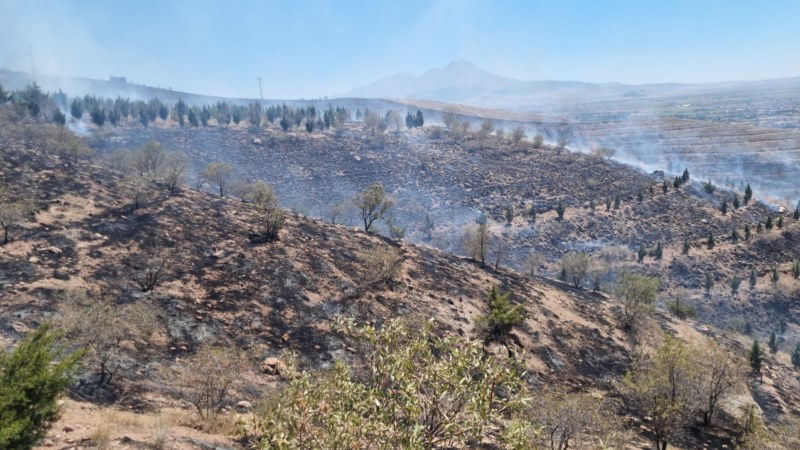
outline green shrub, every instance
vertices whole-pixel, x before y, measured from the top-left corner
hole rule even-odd
[[[30,449],[45,435],[48,428],[59,416],[58,398],[71,380],[73,373],[82,352],[66,354],[58,343],[58,335],[51,331],[49,324],[44,324],[26,338],[11,352],[0,351],[0,449]]]
[[[489,308],[489,313],[478,317],[476,320],[476,328],[484,335],[487,340],[500,340],[506,337],[514,327],[523,323],[525,318],[523,305],[516,305],[510,302],[508,292],[501,292],[495,284],[487,293],[487,301]]]

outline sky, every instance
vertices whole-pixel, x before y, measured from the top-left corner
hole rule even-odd
[[[707,82],[800,76],[800,1],[622,0],[573,1],[499,0],[371,0],[152,1],[144,0],[0,0],[0,67],[31,71],[30,48],[37,73],[107,79],[109,75],[126,76],[129,81],[201,94],[254,98],[259,96],[257,76],[262,78],[264,98],[314,98],[343,94],[356,87],[399,73],[419,74],[463,58],[497,75],[528,80],[569,80],[639,84],[661,82]]]

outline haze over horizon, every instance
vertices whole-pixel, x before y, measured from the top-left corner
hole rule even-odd
[[[793,18],[800,16],[800,5],[785,0],[761,4],[718,2],[564,2],[408,1],[401,4],[374,4],[356,1],[328,2],[240,2],[214,7],[208,2],[88,2],[76,0],[60,2],[0,0],[0,67],[30,71],[29,45],[37,73],[105,79],[110,75],[125,76],[132,82],[209,95],[257,98],[259,76],[263,78],[264,98],[311,98],[337,95],[401,72],[416,75],[464,59],[493,74],[519,80],[566,80],[636,84],[665,83],[698,83],[800,76],[800,60],[779,56],[800,53],[800,41]]]

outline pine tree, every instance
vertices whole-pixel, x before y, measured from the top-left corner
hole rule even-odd
[[[423,127],[424,125],[424,118],[423,114],[421,110],[417,110],[414,120],[414,126],[417,127]]]
[[[771,333],[768,344],[771,353],[773,354],[777,353],[779,347],[774,329]]]
[[[621,203],[621,199],[619,194],[617,194],[614,200],[614,209],[617,210],[619,209]]]
[[[644,196],[642,191],[640,189],[637,194],[637,199],[639,203],[642,203],[644,199]]]
[[[764,355],[760,347],[758,340],[756,339],[753,343],[749,356],[749,360],[750,366],[754,374],[760,377],[760,379],[763,383],[762,367]]]
[[[792,352],[791,357],[791,361],[794,367],[796,368],[800,368],[800,342],[798,342],[795,348]]]
[[[722,214],[725,215],[727,214],[728,206],[727,200],[725,199],[723,199],[721,203],[720,208]]]
[[[715,240],[713,234],[713,232],[710,232],[709,235],[707,242],[707,247],[709,250],[714,248],[715,244]]]
[[[738,232],[735,227],[734,229],[733,227],[731,235],[731,240],[734,244],[738,242],[739,236]]]
[[[676,190],[677,189],[681,186],[682,182],[681,178],[678,176],[674,177],[673,186]]]
[[[52,116],[54,123],[64,126],[66,123],[66,116],[62,113],[60,109],[56,108]]]
[[[564,215],[566,210],[566,207],[560,199],[559,201],[556,208],[557,216],[557,220],[563,220]]]
[[[794,220],[800,220],[800,202],[798,202],[798,204],[795,209],[793,215]]]
[[[738,195],[739,194],[734,194],[733,203],[733,207],[735,210],[740,208],[740,201]]]
[[[504,212],[505,217],[507,224],[507,225],[511,225],[512,222],[514,217],[514,210],[512,205],[507,205]]]
[[[777,284],[779,280],[779,272],[776,266],[773,266],[773,267],[771,271],[770,279],[773,284]]]
[[[753,268],[750,273],[749,280],[749,284],[751,289],[755,288],[757,284],[757,277],[755,269]]]
[[[794,261],[791,267],[792,276],[796,279],[800,279],[800,261]]]
[[[180,98],[176,104],[175,109],[180,127],[184,127],[185,123],[184,118],[189,112],[189,108],[187,104]],[[191,126],[196,126],[195,124]]]
[[[194,109],[195,108],[190,108],[188,111],[188,119],[191,126],[195,128],[199,126],[199,119],[197,114]]]
[[[774,226],[773,223],[771,215],[770,217],[769,215],[765,223],[765,226],[767,230],[772,230],[773,226]]]
[[[657,260],[661,260],[663,256],[663,244],[660,242],[658,242],[656,248],[654,252],[654,258]]]
[[[690,174],[689,173],[688,168],[686,168],[683,173],[681,178],[683,183],[684,183],[688,182],[690,178]]]
[[[710,295],[712,290],[714,286],[714,281],[713,277],[710,272],[705,274],[705,279],[704,286],[706,291],[706,295]]]
[[[533,223],[535,223],[537,214],[536,208],[534,204],[531,204],[531,206],[528,213],[530,222]]]
[[[777,223],[776,222],[777,229],[782,229],[783,227],[784,222],[783,221],[783,216],[779,216]]]
[[[92,123],[93,123],[99,127],[101,127],[104,125],[106,117],[105,116],[105,110],[100,109],[99,106],[94,106],[90,113]]]
[[[683,252],[681,252],[685,255],[689,255],[691,244],[690,240],[687,238],[686,238],[683,243]]]
[[[745,227],[745,240],[749,241],[751,237],[751,229],[750,224],[746,224]]]
[[[744,198],[744,204],[747,205],[750,201],[752,198],[753,193],[749,183],[748,183],[745,189]]]
[[[70,382],[81,353],[66,354],[58,343],[58,335],[53,332],[48,324],[43,324],[38,329],[21,341],[15,349],[9,353],[0,348],[0,449],[29,449],[44,437],[50,425],[58,418],[60,409],[57,400]]]
[[[738,294],[739,288],[741,284],[741,278],[736,275],[734,275],[730,282],[731,284],[731,292],[734,296]]]
[[[84,107],[81,99],[75,97],[70,105],[70,110],[71,116],[77,120],[81,119],[84,111]]]
[[[638,262],[641,263],[643,262],[645,257],[647,253],[644,244],[640,244],[640,246],[638,252]]]

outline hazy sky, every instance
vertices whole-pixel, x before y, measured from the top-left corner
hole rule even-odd
[[[546,79],[640,83],[657,82],[696,82],[800,76],[800,1],[753,0],[704,1],[654,0],[538,1],[530,0],[360,1],[328,0],[244,1],[0,0],[0,66],[29,71],[28,46],[32,47],[37,72],[106,79],[109,75],[127,76],[131,81],[205,94],[258,97],[257,75],[263,77],[265,98],[307,98],[339,94],[382,77],[401,72],[416,74],[464,58],[491,72],[515,78],[537,80]]]

